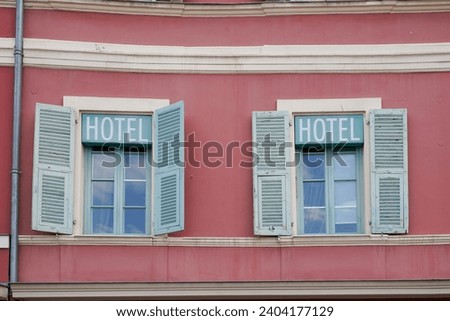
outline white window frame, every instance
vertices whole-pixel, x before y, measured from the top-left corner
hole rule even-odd
[[[76,124],[75,129],[75,146],[74,177],[74,207],[73,217],[74,223],[72,236],[84,235],[84,211],[85,207],[84,200],[84,178],[85,173],[84,164],[85,154],[81,139],[82,135],[81,122],[81,117],[82,113],[101,113],[122,114],[153,115],[156,109],[170,105],[169,99],[123,98],[97,97],[75,96],[63,96],[63,106],[71,107],[74,111]],[[151,174],[151,191],[155,190],[154,183],[154,172],[152,169]],[[154,204],[154,193],[152,191],[151,195],[151,204]],[[121,237],[125,237],[129,235],[116,235]],[[89,236],[95,236],[95,234],[89,234]]]
[[[362,177],[364,190],[363,195],[362,214],[363,212],[361,231],[362,234],[371,234],[370,222],[371,218],[371,180],[370,157],[370,140],[369,111],[373,109],[382,109],[382,102],[381,98],[346,98],[342,99],[277,99],[277,111],[287,111],[290,115],[290,122],[292,125],[289,129],[290,141],[293,142],[295,136],[294,115],[307,115],[316,114],[320,115],[335,114],[362,114],[364,117],[364,144],[362,148],[362,159],[363,168]],[[293,224],[292,235],[297,236],[309,236],[304,234],[299,234],[297,229],[298,223],[297,207],[302,205],[298,203],[296,195],[297,191],[296,184],[296,168],[291,166],[288,170],[291,177],[291,187],[292,191],[291,206],[292,220]],[[290,159],[295,159],[295,147],[287,149],[290,154]],[[322,234],[323,237],[339,235],[340,234]]]

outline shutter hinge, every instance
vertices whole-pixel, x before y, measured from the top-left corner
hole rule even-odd
[[[370,125],[370,121],[369,119],[366,123],[366,125]]]
[[[289,124],[289,126],[292,126],[292,121],[290,119]]]
[[[75,124],[78,124],[79,120],[77,119],[75,119]]]

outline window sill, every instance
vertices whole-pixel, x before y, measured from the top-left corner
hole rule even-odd
[[[23,235],[19,236],[19,244],[22,246],[153,246],[186,247],[273,247],[308,247],[331,246],[400,246],[404,245],[408,246],[419,245],[450,245],[450,234],[443,234],[441,235],[337,235],[315,236],[271,237],[170,237],[160,236],[156,237],[130,236],[104,236],[82,235],[75,236],[51,235]]]

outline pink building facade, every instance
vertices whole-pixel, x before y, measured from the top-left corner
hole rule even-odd
[[[450,150],[448,145],[450,100],[450,1],[401,1],[211,2],[70,1],[25,1],[20,151],[19,217],[17,280],[10,281],[11,223],[11,159],[13,123],[15,10],[13,1],[0,3],[0,61],[1,139],[4,150],[0,170],[0,293],[3,299],[87,299],[312,298],[450,298],[450,218],[445,201],[450,191]],[[168,165],[160,167],[131,165],[142,159],[164,160],[164,144],[172,142],[172,133],[185,143],[183,148],[168,146]],[[105,171],[98,161],[121,156],[119,164]],[[63,151],[67,133],[67,166],[57,162]],[[171,151],[185,163],[177,167],[171,163]],[[112,137],[118,134],[120,147],[111,152]],[[265,136],[273,139],[274,149],[265,149]],[[91,129],[99,140],[93,143],[86,137]],[[89,124],[86,115],[102,117]],[[146,115],[152,124],[139,127]],[[58,118],[61,110],[67,110],[67,118]],[[172,118],[168,106],[178,113]],[[298,137],[310,135],[307,143]]]

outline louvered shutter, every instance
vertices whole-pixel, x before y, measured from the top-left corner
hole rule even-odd
[[[286,144],[289,140],[289,112],[278,111],[276,112],[253,112],[253,129],[254,159],[253,176],[254,198],[254,231],[255,235],[291,235],[291,228],[290,200],[291,194],[290,177],[287,169],[288,155]]]
[[[73,222],[73,194],[74,132],[74,116],[71,108],[41,104],[37,104],[35,119],[34,150],[32,214],[32,226],[34,230],[65,234],[71,234]]]
[[[407,147],[407,114],[405,109],[382,109],[380,110],[371,110],[370,115],[371,141],[371,170],[372,192],[372,220],[371,224],[373,233],[399,234],[408,232],[408,200]]]
[[[184,102],[180,102],[161,108],[155,111],[154,124],[154,137],[155,183],[154,232],[155,235],[179,231],[184,230],[184,152],[183,148],[184,138]]]

